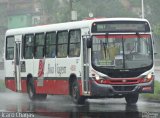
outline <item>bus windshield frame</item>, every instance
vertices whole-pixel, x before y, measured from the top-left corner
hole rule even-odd
[[[124,70],[124,71],[141,70],[151,68],[153,64],[153,53],[151,35],[149,34],[120,34],[116,35],[111,34],[107,35],[93,35],[92,38],[92,51],[91,55],[92,59],[92,66],[97,70],[108,70],[112,71],[117,70],[119,71]]]

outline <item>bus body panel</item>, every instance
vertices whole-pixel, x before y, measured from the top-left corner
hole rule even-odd
[[[80,56],[78,57],[70,57],[69,55],[65,57],[60,57],[62,58],[56,56],[52,58],[48,58],[44,56],[43,58],[37,59],[33,57],[32,59],[24,59],[24,57],[20,56],[20,66],[21,90],[18,92],[27,92],[27,76],[31,74],[34,81],[35,90],[37,94],[49,94],[66,95],[70,94],[71,83],[68,82],[74,74],[78,82],[79,86],[80,96],[95,97],[113,97],[117,95],[123,95],[133,93],[152,93],[154,89],[154,76],[150,82],[143,83],[139,82],[139,77],[136,77],[138,83],[126,83],[131,79],[136,79],[131,77],[129,78],[111,78],[108,75],[97,70],[92,66],[92,52],[91,54],[92,49],[87,47],[87,43],[89,38],[93,35],[101,35],[99,34],[107,35],[107,33],[91,33],[91,27],[94,22],[107,21],[121,21],[119,20],[128,21],[142,21],[149,22],[143,19],[121,18],[123,19],[116,18],[110,19],[102,19],[86,21],[82,21],[66,23],[56,24],[36,27],[24,28],[9,30],[6,33],[6,37],[10,36],[14,36],[18,34],[23,35],[33,33],[40,33],[44,32],[44,33],[53,31],[56,32],[65,30],[69,31],[75,29],[81,29]],[[15,64],[14,59],[10,60],[6,59],[5,55],[5,81],[6,87],[14,91],[17,91],[17,87],[15,79]],[[120,83],[98,83],[96,80],[97,74],[99,78],[100,77],[106,77],[110,78],[109,82],[112,80],[117,81]],[[138,76],[145,76],[150,73],[154,74],[154,65],[153,67],[140,75]],[[114,33],[118,35],[122,33]],[[22,55],[22,49],[20,53]],[[127,86],[129,88],[124,88]],[[117,89],[118,91],[114,90]]]
[[[152,76],[152,80],[149,82],[140,82],[145,78],[137,77],[131,78],[133,77],[127,78],[113,78],[103,83],[99,83],[95,81],[96,80],[92,78],[94,77],[90,77],[91,94],[91,96],[96,97],[114,97],[123,96],[128,94],[143,93],[154,93],[154,76]],[[149,72],[146,73],[153,73],[153,67]],[[104,74],[102,74],[98,73],[102,76],[104,76]],[[93,68],[91,73],[93,74]],[[143,77],[143,74],[147,74],[145,73],[142,74]],[[94,72],[96,72],[95,70]]]
[[[91,49],[87,48],[87,41],[90,37],[90,30],[87,26],[86,28],[82,28],[82,43],[81,54],[82,52],[81,61],[82,64],[81,67],[82,72],[81,70],[82,76],[81,81],[82,85],[81,88],[82,86],[82,90],[79,91],[82,91],[82,95],[87,96],[91,95],[90,94],[89,79],[89,65],[90,61],[89,50]]]
[[[50,79],[48,80],[45,78],[43,86],[37,86],[37,80],[35,80],[36,93],[43,94],[48,94],[63,95],[68,95],[69,92],[68,85],[69,87],[68,82],[67,80],[60,80]],[[63,87],[62,85],[63,83]]]
[[[65,95],[69,94],[69,76],[65,74],[69,73],[77,76],[77,78],[80,78],[81,74],[81,68],[79,68],[81,63],[80,59],[79,57],[75,57],[71,58],[67,57],[69,58],[67,60],[62,58],[56,58],[56,63],[54,64],[53,65],[54,59],[50,59],[50,61],[46,59],[45,64],[44,75],[43,84],[42,86],[38,86],[37,82],[37,78],[35,81],[36,89],[36,93],[40,93],[55,94],[65,94]]]
[[[5,77],[5,84],[6,88],[7,88],[13,91],[16,91],[16,87],[14,78],[9,78]]]

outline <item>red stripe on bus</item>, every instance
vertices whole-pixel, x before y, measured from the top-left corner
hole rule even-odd
[[[68,95],[69,93],[69,81],[67,80],[44,80],[43,86],[37,86],[37,79],[34,84],[36,89],[36,93],[52,94],[57,94],[61,95],[59,94]]]
[[[43,94],[43,93],[46,94],[52,94],[65,95],[69,95],[69,81],[67,80],[44,80],[44,86],[40,87],[42,86],[37,86],[37,80],[35,80],[34,85],[35,85],[36,93]],[[13,79],[9,80],[6,80],[5,82],[6,88],[7,88],[13,91],[17,91],[16,90],[15,80]],[[27,87],[26,80],[21,80],[21,84],[22,90],[21,92],[26,93],[27,91]],[[82,85],[81,80],[78,80],[79,83],[80,95],[84,94],[82,92]]]
[[[15,80],[6,80],[5,83],[6,88],[7,88],[13,91],[16,91]]]

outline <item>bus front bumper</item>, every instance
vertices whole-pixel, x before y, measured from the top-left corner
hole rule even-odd
[[[151,81],[147,83],[132,84],[128,85],[115,85],[103,84],[99,84],[93,80],[91,83],[91,87],[90,85],[91,91],[91,96],[94,97],[122,97],[126,95],[126,94],[130,94],[145,93],[153,93],[154,91],[154,80]]]

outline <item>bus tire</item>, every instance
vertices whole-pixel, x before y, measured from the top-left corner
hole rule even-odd
[[[84,96],[80,96],[80,92],[79,87],[77,80],[73,80],[75,81],[72,83],[72,95],[71,93],[73,101],[73,102],[77,104],[84,104],[85,102],[85,97]]]
[[[127,104],[136,104],[138,100],[139,96],[139,94],[129,94],[125,96],[125,101],[126,99]]]
[[[38,94],[37,99],[38,100],[46,100],[47,96],[47,94]]]
[[[28,91],[28,95],[30,99],[31,100],[46,100],[47,96],[47,94],[36,94],[33,82],[30,80],[28,83],[27,90],[28,88],[27,93]]]
[[[31,101],[32,100],[36,100],[38,97],[38,95],[36,94],[33,82],[30,80],[27,85],[27,89],[28,95]]]

